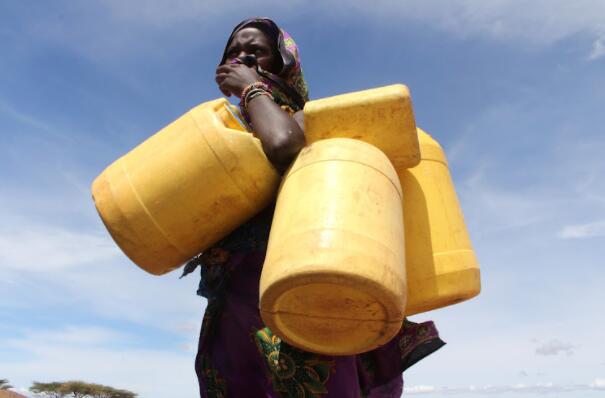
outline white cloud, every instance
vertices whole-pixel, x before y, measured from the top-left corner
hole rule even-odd
[[[544,342],[555,339],[575,345],[579,341],[585,347],[601,347],[602,333],[605,319],[593,305],[582,308],[583,303],[602,302],[603,293],[596,288],[602,284],[600,276],[593,285],[573,286],[571,291],[561,285],[555,289],[564,300],[554,294],[536,291],[526,292],[519,288],[524,270],[532,266],[521,258],[518,264],[520,271],[507,282],[508,276],[503,272],[497,271],[508,265],[493,258],[482,263],[482,283],[484,289],[479,297],[469,302],[412,317],[415,322],[430,319],[434,320],[447,345],[405,372],[404,377],[407,387],[418,386],[474,386],[480,388],[488,386],[505,386],[521,383],[532,386],[539,382],[549,382],[571,384],[587,382],[602,373],[603,367],[598,365],[603,361],[600,350],[576,349],[573,355],[545,356],[535,354],[535,349]],[[590,319],[591,327],[580,330],[575,326]],[[541,295],[547,296],[544,309],[535,299]],[[527,376],[519,376],[520,369],[526,372]],[[487,361],[491,366],[476,366]],[[564,312],[569,315],[562,318],[557,315]],[[536,342],[530,341],[531,336],[537,336]],[[434,397],[445,395],[437,391]]]
[[[202,20],[206,22],[218,16],[224,16],[241,7],[251,7],[246,1],[237,1],[224,2],[220,0],[207,0],[203,2],[192,0],[174,0],[170,2],[166,2],[162,0],[146,0],[125,2],[118,0],[110,0],[102,3],[111,17],[118,20],[122,20],[126,22],[151,26],[158,28],[167,28],[185,22],[190,22],[194,23]],[[260,2],[269,6],[281,3],[276,0],[265,1]],[[145,7],[141,7],[144,3]]]
[[[563,239],[578,239],[605,236],[605,221],[598,221],[584,224],[571,225],[563,227],[559,233],[559,237]]]
[[[412,18],[427,22],[436,27],[463,37],[476,37],[510,41],[523,46],[528,44],[539,45],[547,45],[578,33],[593,35],[605,25],[605,3],[599,0],[582,0],[571,2],[563,0],[537,0],[530,2],[519,0],[496,0],[487,2],[479,0],[463,0],[440,2],[438,6],[433,2],[411,0],[413,1],[400,2],[401,13],[395,16],[405,18],[407,13]],[[384,9],[384,7],[373,7],[377,10]],[[395,2],[383,1],[390,4]]]
[[[40,333],[35,332],[29,333],[18,339],[14,339],[3,343],[20,349],[23,355],[14,361],[4,356],[0,358],[0,369],[9,370],[8,374],[2,376],[9,377],[13,385],[27,387],[34,381],[59,381],[73,379],[79,379],[128,389],[137,392],[141,397],[150,398],[180,397],[197,396],[197,383],[193,367],[194,363],[194,354],[190,352],[170,351],[147,349],[135,349],[121,346],[116,348],[113,344],[129,344],[136,336],[123,334],[110,329],[82,327],[69,327],[65,329]]]
[[[199,332],[199,330],[200,324],[199,319],[192,319],[178,323],[174,326],[174,331],[183,335],[189,336],[198,332]]]
[[[605,389],[605,378],[598,378],[600,379],[596,379],[591,383],[591,387],[595,389]]]
[[[29,127],[47,132],[50,132],[49,126],[45,123],[29,114],[24,113],[16,109],[7,101],[3,99],[0,99],[0,112],[4,114],[4,115]]]
[[[564,342],[557,340],[551,340],[542,344],[535,350],[536,354],[546,356],[553,356],[563,353],[570,357],[574,352],[575,346],[569,343]]]
[[[31,224],[14,227],[6,227],[0,228],[0,268],[5,268],[38,272],[50,272],[58,269],[85,265],[114,258],[120,252],[108,237],[70,230],[60,226],[48,226]]]
[[[520,393],[535,394],[576,392],[581,391],[600,390],[605,388],[605,380],[601,379],[597,379],[591,383],[581,384],[571,384],[563,385],[546,382],[531,384],[493,385],[484,385],[480,386],[474,385],[458,387],[411,386],[404,389],[405,394],[415,395],[425,394],[429,395],[434,394],[438,396],[445,394],[451,395],[464,394],[475,394],[479,395],[492,394],[498,394],[510,392]]]
[[[591,60],[595,60],[604,56],[605,56],[605,34],[603,34],[594,41],[593,44],[592,49],[589,55],[588,59]]]
[[[198,45],[202,37],[212,35],[221,17],[227,16],[241,5],[237,0],[233,2],[182,0],[168,2],[135,0],[126,2],[110,0],[109,1],[80,3],[67,2],[62,5],[59,15],[51,14],[44,18],[26,18],[21,28],[26,38],[63,47],[79,55],[96,64],[102,63],[106,66],[115,65],[145,56],[167,57],[169,52],[174,49],[179,53],[183,49]],[[124,80],[123,84],[129,84],[129,80]]]
[[[45,281],[61,288],[64,295],[71,301],[103,318],[124,320],[155,327],[195,338],[198,332],[206,301],[195,294],[198,278],[195,274],[181,280],[178,279],[178,271],[161,277],[150,275],[141,270],[127,259],[123,258],[115,263],[101,263],[89,268],[84,268],[49,276]]]
[[[0,307],[18,320],[20,311],[52,313],[53,318],[68,322],[84,313],[102,319],[149,326],[166,332],[179,334],[179,340],[174,347],[183,342],[195,345],[206,301],[195,295],[198,281],[197,274],[178,281],[178,270],[163,277],[149,275],[127,259],[104,229],[91,203],[89,192],[81,192],[82,180],[74,177],[70,182],[60,181],[50,186],[60,186],[56,193],[41,189],[39,194],[25,194],[17,190],[11,195],[0,194],[0,215],[4,221],[0,227]],[[87,206],[81,210],[78,205],[84,201]],[[70,183],[76,188],[66,192]],[[32,222],[32,215],[41,220]],[[54,219],[45,224],[45,217]],[[43,198],[42,204],[37,202],[36,198]]]
[[[65,328],[57,330],[30,330],[25,332],[20,338],[4,340],[4,344],[11,347],[17,347],[29,352],[34,352],[38,346],[47,346],[66,345],[84,347],[89,347],[102,345],[120,341],[124,342],[131,341],[132,337],[112,329],[100,327],[88,326],[84,327],[80,326],[66,326]]]
[[[551,196],[546,192],[536,190],[535,187],[512,190],[499,186],[497,176],[500,172],[499,166],[488,165],[489,161],[484,162],[478,162],[474,165],[475,170],[456,186],[460,196],[460,202],[464,210],[465,218],[471,229],[476,233],[494,232],[514,229],[518,229],[551,219],[562,205],[561,201]]]
[[[199,46],[200,37],[205,36],[207,41],[214,34],[226,35],[236,20],[233,15],[256,15],[271,14],[278,22],[296,18],[302,13],[330,18],[337,15],[339,20],[363,17],[366,23],[400,23],[404,21],[417,22],[462,38],[471,37],[509,41],[519,45],[547,45],[579,33],[584,33],[593,38],[605,27],[605,2],[598,0],[536,0],[529,2],[518,0],[494,0],[487,2],[479,0],[426,1],[422,0],[379,0],[375,2],[362,2],[354,0],[338,0],[327,2],[307,2],[296,0],[286,3],[270,0],[251,3],[239,0],[224,2],[213,0],[201,2],[196,0],[180,0],[171,2],[134,0],[126,2],[112,0],[99,3],[69,3],[62,11],[62,18],[49,18],[34,20],[27,28],[29,34],[35,38],[63,45],[83,55],[92,61],[102,60],[109,62],[112,57],[120,56],[122,60],[142,53],[153,54],[158,50],[155,41],[178,37],[174,44],[182,47]]]
[[[460,128],[459,138],[448,143],[446,150],[467,223],[474,237],[481,237],[484,232],[503,232],[513,229],[534,234],[527,238],[535,242],[551,241],[558,237],[566,239],[605,235],[605,219],[594,217],[605,213],[605,185],[601,177],[605,171],[605,163],[602,154],[605,149],[605,142],[602,138],[605,133],[601,124],[580,121],[572,125],[565,121],[551,129],[547,140],[534,141],[531,126],[544,125],[544,121],[565,113],[568,109],[541,97],[533,92],[529,92],[512,101],[497,102],[477,113]],[[507,141],[500,139],[514,130]],[[523,174],[521,168],[527,169]]]
[[[162,1],[145,1],[145,7],[141,7],[141,2],[133,1],[129,2],[111,1],[104,3],[113,18],[154,27],[172,26],[178,23],[204,21],[221,16],[228,16],[234,10],[239,10],[241,15],[261,13],[266,10],[271,10],[286,17],[299,14],[301,9],[308,11],[317,10],[326,13],[338,12],[342,18],[343,12],[358,13],[362,15],[377,15],[395,20],[415,20],[429,23],[433,27],[466,36],[490,37],[500,39],[513,39],[528,40],[538,43],[550,43],[579,32],[595,32],[605,25],[605,3],[599,0],[577,0],[573,2],[562,0],[535,0],[531,2],[520,0],[493,0],[488,2],[477,0],[426,1],[422,0],[379,0],[372,3],[353,0],[339,0],[328,2],[315,2],[291,1],[285,7],[283,3],[274,0],[262,1],[252,4],[242,1],[234,1],[227,3],[212,1],[202,3],[192,0],[180,0],[169,4]]]
[[[19,311],[50,312],[55,318],[68,322],[84,313],[104,319],[116,320],[148,326],[188,337],[185,342],[195,344],[206,300],[195,295],[198,279],[196,274],[179,281],[177,271],[162,277],[149,275],[130,262],[115,244],[100,222],[91,204],[85,212],[76,211],[69,213],[76,202],[72,197],[58,198],[47,192],[46,196],[49,201],[62,199],[65,205],[40,209],[25,195],[13,195],[7,203],[5,195],[0,197],[0,214],[5,222],[0,227],[0,308],[6,309],[18,319]],[[59,217],[58,224],[40,224],[29,220],[26,214],[54,214],[60,211],[66,211],[65,217]],[[17,203],[23,204],[23,209],[17,208]],[[72,225],[72,220],[77,220],[80,224]],[[184,340],[181,336],[175,347]],[[91,201],[87,194],[83,200]]]
[[[435,386],[421,385],[416,385],[418,386],[405,387],[405,393],[414,394],[430,393],[435,392],[437,388]]]

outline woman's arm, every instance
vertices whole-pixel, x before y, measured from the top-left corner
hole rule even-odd
[[[261,141],[265,152],[270,160],[279,167],[287,167],[298,153],[305,146],[304,128],[304,124],[299,124],[295,117],[291,116],[278,105],[269,96],[258,96],[249,102],[247,109],[255,132]],[[298,113],[302,116],[302,111]]]
[[[301,110],[292,117],[278,105],[268,96],[260,95],[248,102],[247,111],[250,117],[254,132],[261,141],[265,153],[271,162],[279,169],[283,169],[287,167],[305,144],[304,129],[304,124]],[[259,76],[254,69],[242,64],[221,65],[217,70],[216,80],[221,91],[227,95],[241,96],[242,92],[248,85],[261,80]]]

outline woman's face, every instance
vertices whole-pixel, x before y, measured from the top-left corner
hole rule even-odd
[[[237,32],[227,48],[225,64],[230,64],[234,59],[249,55],[255,55],[258,65],[262,68],[276,74],[280,72],[278,67],[279,63],[275,49],[276,45],[264,32],[254,27],[246,27]]]

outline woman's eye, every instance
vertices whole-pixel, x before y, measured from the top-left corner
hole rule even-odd
[[[257,54],[263,54],[263,49],[258,47],[252,47],[250,50],[251,53],[259,55]]]

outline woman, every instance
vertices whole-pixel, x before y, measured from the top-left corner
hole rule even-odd
[[[385,346],[362,355],[333,357],[304,352],[283,342],[262,324],[258,309],[258,288],[274,207],[270,206],[209,250],[191,260],[185,268],[185,275],[200,265],[202,277],[198,294],[208,298],[195,365],[202,397],[378,397],[401,397],[403,385],[402,371],[443,345],[432,323],[416,324],[405,321],[399,334]],[[243,121],[260,140],[267,157],[280,170],[284,170],[305,144],[302,110],[308,94],[296,45],[290,36],[269,19],[255,18],[243,21],[233,29],[216,74],[217,87],[226,95],[239,97]]]

